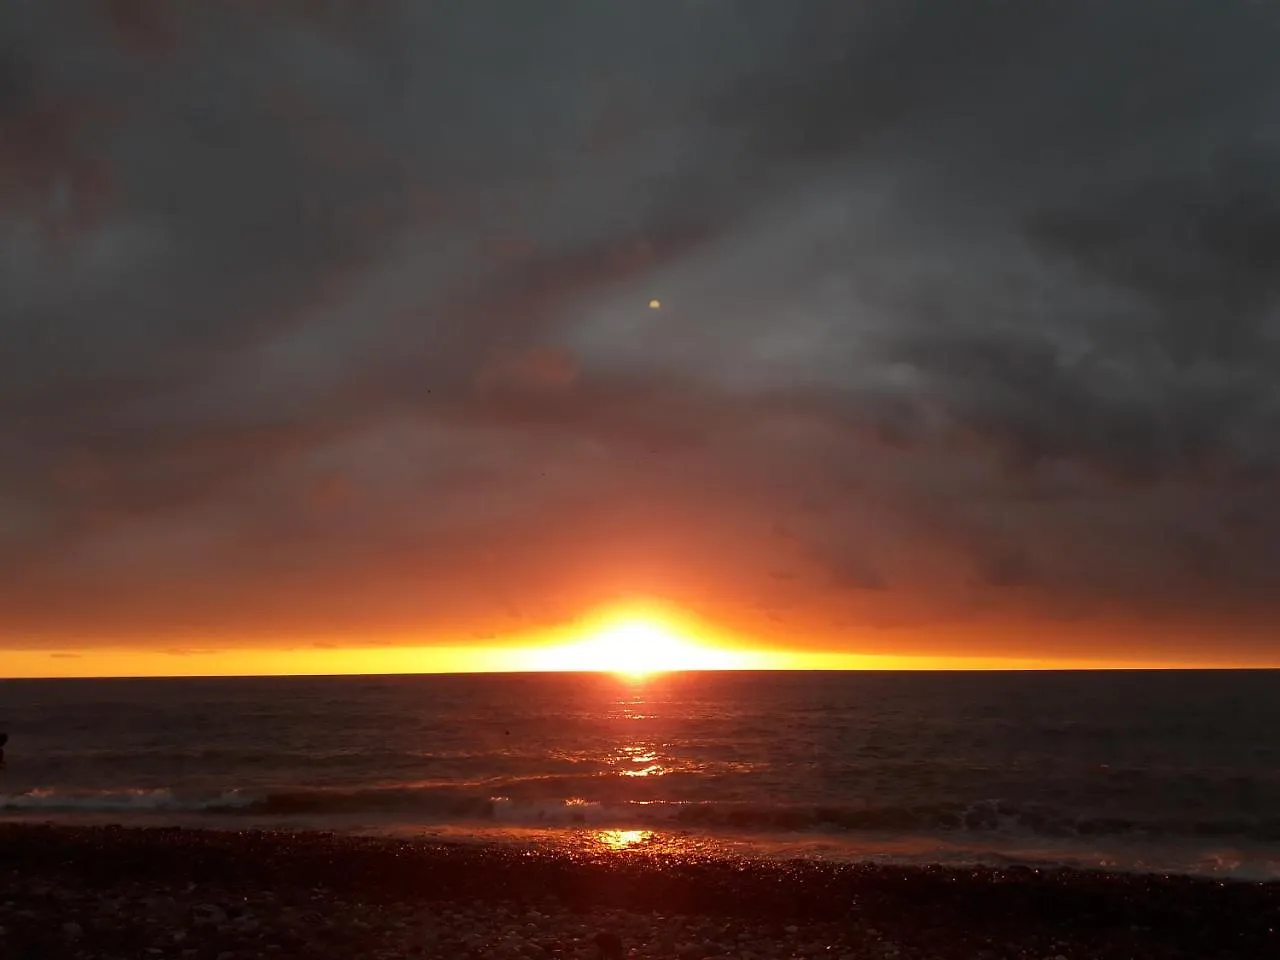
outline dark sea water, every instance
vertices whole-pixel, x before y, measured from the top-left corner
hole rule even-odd
[[[0,728],[11,732],[7,769],[0,771],[0,818],[332,830],[553,844],[924,862],[1025,862],[1256,877],[1280,877],[1280,672],[1102,673],[735,673],[668,675],[637,681],[597,675],[542,675],[184,680],[0,681]]]

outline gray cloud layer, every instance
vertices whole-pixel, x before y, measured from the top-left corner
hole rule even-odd
[[[899,625],[1005,612],[1066,620],[1161,611],[1263,620],[1276,610],[1280,229],[1280,12],[1254,2],[904,2],[404,3],[306,5],[10,2],[0,14],[0,496],[0,563],[13,643],[58,620],[48,598],[65,597],[71,623],[149,624],[149,616],[279,627],[304,605],[337,622],[444,618],[558,617],[614,590],[671,593],[690,603],[743,596],[782,623]]]

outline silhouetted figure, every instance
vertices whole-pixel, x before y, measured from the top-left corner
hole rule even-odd
[[[8,741],[8,734],[4,732],[0,732],[0,769],[3,769],[5,765],[5,757],[4,748]]]

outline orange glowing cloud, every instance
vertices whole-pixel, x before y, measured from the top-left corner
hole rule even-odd
[[[1112,57],[1074,85],[1051,84],[1091,41],[1140,47],[1148,26],[1101,3],[1079,14],[1069,44],[1027,17],[967,17],[964,43],[937,47],[958,22],[946,3],[907,19],[761,5],[729,25],[729,9],[567,6],[532,33],[470,5],[97,1],[80,5],[13,4],[0,45],[0,355],[0,672],[224,672],[731,667],[1273,663],[1279,657],[1275,401],[1280,202],[1252,117],[1266,115],[1280,70],[1261,7],[1221,13],[1212,49],[1200,49],[1202,25],[1173,12],[1160,29],[1188,53],[1157,65]],[[1116,88],[1198,105],[1135,118]],[[521,52],[482,69],[476,46]],[[1031,118],[1023,91],[1044,88],[1048,100]]]

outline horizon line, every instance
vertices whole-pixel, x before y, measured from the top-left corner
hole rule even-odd
[[[403,677],[478,677],[485,676],[518,677],[588,675],[615,677],[624,682],[638,684],[668,676],[699,674],[825,674],[886,673],[909,674],[980,673],[1186,673],[1209,672],[1280,672],[1280,665],[1102,665],[1072,666],[882,667],[737,667],[658,670],[640,676],[621,671],[590,669],[543,670],[466,670],[432,671],[251,673],[167,674],[111,674],[84,676],[49,675],[0,676],[0,682],[53,681],[146,680],[235,680],[380,678]]]

